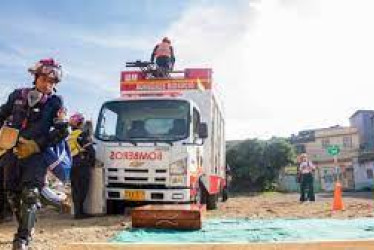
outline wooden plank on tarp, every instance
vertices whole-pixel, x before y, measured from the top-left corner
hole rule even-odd
[[[190,204],[159,205],[148,205],[136,208],[132,212],[131,216],[132,220],[132,228],[157,228],[180,229],[201,229],[202,225],[202,220],[203,214],[205,210],[205,206]]]

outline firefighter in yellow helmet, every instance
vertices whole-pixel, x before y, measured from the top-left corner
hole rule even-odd
[[[68,143],[70,148],[73,161],[71,172],[71,176],[72,198],[74,205],[74,219],[80,219],[88,217],[88,215],[84,213],[83,204],[87,195],[88,190],[90,182],[90,168],[94,166],[95,156],[95,151],[93,147],[92,139],[88,131],[84,131],[83,128],[85,120],[82,114],[76,113],[70,117],[69,122],[72,130],[68,138]]]

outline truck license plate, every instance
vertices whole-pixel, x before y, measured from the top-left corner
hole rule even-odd
[[[137,191],[125,190],[125,199],[128,200],[137,201],[141,201],[145,200],[145,192],[143,191]]]

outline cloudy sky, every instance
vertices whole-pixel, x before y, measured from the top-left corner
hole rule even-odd
[[[214,78],[223,94],[228,139],[267,138],[273,136],[286,136],[304,129],[327,127],[338,124],[348,125],[348,118],[358,109],[374,109],[374,14],[374,1],[370,0],[199,0],[182,1],[168,0],[127,0],[86,1],[72,0],[59,1],[33,0],[2,1],[0,11],[0,101],[4,102],[6,95],[16,86],[31,85],[31,78],[25,70],[39,58],[54,57],[63,65],[65,76],[57,92],[63,96],[70,112],[80,111],[95,119],[101,103],[105,100],[119,95],[119,71],[124,68],[125,61],[137,59],[148,60],[153,46],[164,36],[171,37],[177,57],[177,68],[190,67],[213,67]]]

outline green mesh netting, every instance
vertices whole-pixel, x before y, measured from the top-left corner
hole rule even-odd
[[[113,242],[140,243],[210,243],[218,242],[235,243],[262,242],[287,241],[311,241],[316,240],[321,241],[325,240],[354,239],[361,239],[374,238],[374,219],[366,218],[360,219],[341,220],[335,219],[285,219],[263,220],[237,219],[228,219],[222,220],[216,219],[204,220],[202,230],[189,231],[158,229],[130,229],[120,232],[109,241]]]

